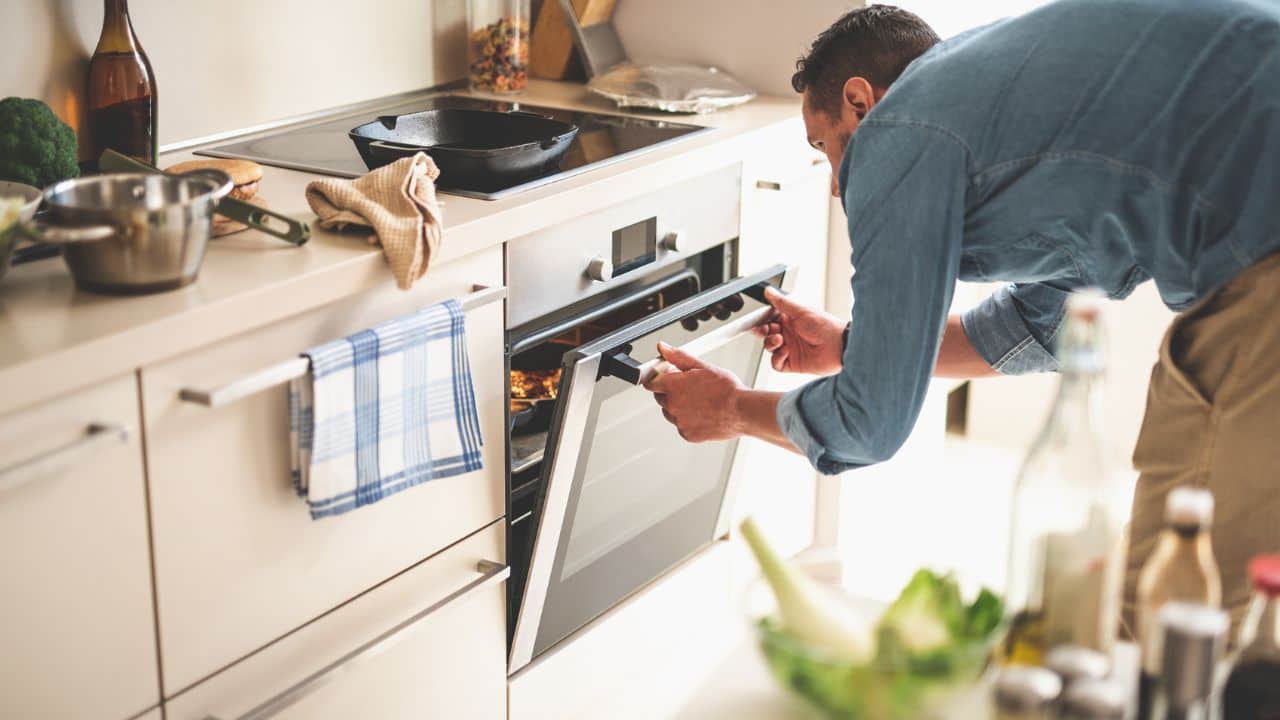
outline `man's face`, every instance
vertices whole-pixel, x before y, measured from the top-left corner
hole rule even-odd
[[[866,110],[861,107],[857,107],[846,98],[842,98],[837,115],[815,106],[810,90],[803,94],[802,113],[809,144],[827,156],[832,170],[831,191],[833,196],[840,197],[840,188],[837,176],[846,147]],[[870,103],[874,105],[874,98],[870,98]]]

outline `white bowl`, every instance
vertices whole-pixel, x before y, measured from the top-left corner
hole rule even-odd
[[[0,181],[0,199],[15,197],[22,198],[25,202],[20,208],[16,223],[20,224],[28,222],[33,218],[41,202],[43,194],[40,189],[26,184],[7,181]],[[9,267],[13,251],[17,242],[17,233],[6,230],[0,230],[0,278],[4,277]]]
[[[0,198],[18,197],[26,200],[19,213],[19,222],[26,222],[32,219],[40,203],[43,193],[39,188],[21,183],[6,181],[0,181]]]

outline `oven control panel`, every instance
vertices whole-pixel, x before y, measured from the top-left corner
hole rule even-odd
[[[507,242],[508,327],[513,327],[625,283],[652,270],[684,261],[690,256],[738,238],[741,190],[741,166],[736,164],[706,175],[687,180],[553,227]]]

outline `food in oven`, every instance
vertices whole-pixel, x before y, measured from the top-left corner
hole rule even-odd
[[[533,370],[512,370],[510,374],[510,383],[511,387],[510,396],[513,401],[552,400],[556,398],[562,369],[558,367],[553,369]]]

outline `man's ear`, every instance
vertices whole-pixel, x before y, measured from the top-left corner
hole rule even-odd
[[[842,104],[861,121],[877,102],[877,97],[873,87],[865,78],[858,76],[847,78],[842,90]]]

